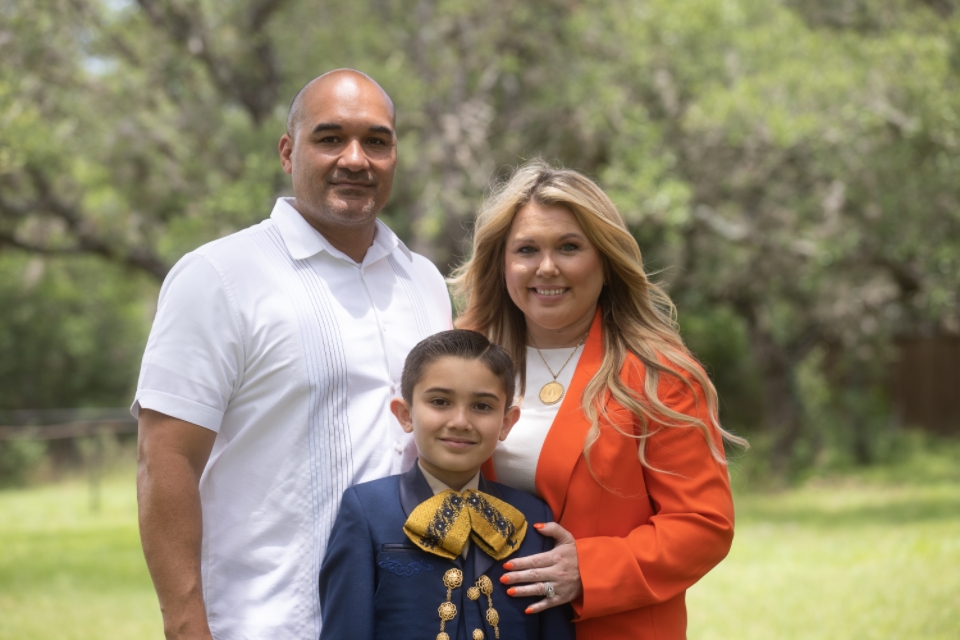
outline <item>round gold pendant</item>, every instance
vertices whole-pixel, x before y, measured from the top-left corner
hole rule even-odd
[[[555,380],[544,385],[539,392],[539,397],[542,402],[547,405],[551,405],[560,401],[563,397],[564,393],[564,386]]]

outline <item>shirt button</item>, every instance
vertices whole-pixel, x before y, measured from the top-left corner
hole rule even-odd
[[[403,447],[401,443],[398,442],[396,445],[396,451],[398,455],[402,455],[403,451]]]

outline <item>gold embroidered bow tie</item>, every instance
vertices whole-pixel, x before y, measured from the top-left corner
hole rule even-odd
[[[527,530],[527,522],[522,513],[507,503],[483,492],[468,489],[458,493],[448,489],[421,503],[411,514],[404,526],[405,533],[421,549],[448,559],[454,559],[460,555],[468,539],[472,539],[480,549],[497,560],[502,560],[515,551],[524,538]]]

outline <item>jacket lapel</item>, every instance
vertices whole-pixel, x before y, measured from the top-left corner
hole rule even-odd
[[[601,366],[603,355],[603,337],[601,317],[601,309],[598,307],[580,358],[570,385],[565,394],[557,414],[549,430],[540,454],[535,475],[535,483],[538,493],[552,509],[555,521],[560,521],[567,496],[571,477],[578,461],[582,456],[585,439],[591,425],[582,408],[581,402],[584,389]]]
[[[476,544],[471,542],[470,548],[467,559],[469,563],[471,554],[473,557],[474,579],[485,573],[495,561],[493,557],[478,549]],[[483,492],[502,500],[501,492],[491,483],[486,481],[482,473],[481,474],[478,489]]]
[[[409,518],[412,512],[424,501],[433,497],[433,492],[419,468],[419,464],[415,461],[411,469],[400,475],[399,485],[400,503],[406,517]]]

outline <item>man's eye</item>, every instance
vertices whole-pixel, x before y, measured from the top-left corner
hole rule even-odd
[[[338,137],[334,136],[328,136],[320,139],[319,142],[325,144],[335,144],[340,141]]]

